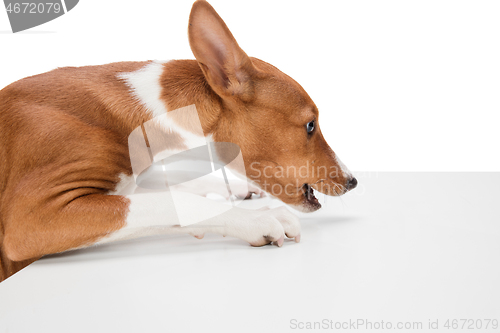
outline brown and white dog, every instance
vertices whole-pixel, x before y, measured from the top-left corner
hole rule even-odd
[[[299,84],[273,66],[259,59],[248,57],[239,46],[223,21],[206,1],[200,0],[194,3],[189,20],[188,32],[190,45],[196,60],[178,60],[166,62],[125,62],[91,67],[61,68],[15,82],[0,91],[0,281],[45,255],[112,241],[151,234],[188,233],[200,238],[208,232],[238,237],[257,247],[274,242],[281,247],[285,236],[300,241],[299,219],[285,208],[256,211],[234,208],[216,218],[225,225],[219,228],[208,220],[186,228],[170,223],[168,217],[173,208],[167,202],[164,192],[120,195],[120,188],[134,182],[127,140],[132,131],[160,114],[191,105],[196,105],[204,136],[211,136],[214,141],[235,143],[241,148],[247,177],[255,184],[284,202],[302,211],[313,211],[321,208],[313,190],[332,196],[342,195],[358,183],[336,157],[324,139],[319,127],[318,108]],[[201,211],[218,203],[199,195],[186,193],[182,204]],[[283,169],[291,167],[308,171],[285,175]],[[274,194],[273,188],[289,186],[289,190]]]

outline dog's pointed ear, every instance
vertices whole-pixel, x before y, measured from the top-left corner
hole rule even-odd
[[[203,0],[199,0],[194,3],[191,11],[188,30],[189,40],[192,51],[200,66],[208,82],[215,92],[222,97],[226,96],[237,95],[244,99],[248,98],[251,93],[252,88],[249,81],[252,73],[256,71],[250,59],[246,54],[239,46],[232,34],[224,22],[210,4]]]

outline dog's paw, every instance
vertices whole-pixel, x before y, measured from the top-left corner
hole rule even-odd
[[[295,239],[295,242],[300,242],[301,232],[300,222],[298,217],[287,209],[284,205],[283,207],[279,207],[274,209],[270,209],[268,212],[276,218],[283,226],[286,237],[291,239]]]
[[[273,243],[279,247],[283,246],[285,235],[289,238],[294,238],[296,242],[300,242],[300,225],[298,217],[289,211],[284,206],[280,208],[256,211],[247,211],[237,218],[226,224],[226,230],[228,235],[242,239],[246,241],[251,245],[257,247]]]
[[[261,190],[261,189],[254,185],[245,181],[236,181],[232,180],[231,183],[231,191],[234,196],[239,199],[246,199],[244,200],[251,199],[251,198],[253,194],[259,195],[261,197],[265,196],[265,192]]]
[[[205,177],[175,185],[175,189],[179,191],[186,192],[206,197],[213,195],[215,195],[215,198],[220,197],[228,201],[231,197],[238,199],[250,199],[253,194],[259,195],[261,197],[265,197],[265,192],[256,186],[246,181],[233,179],[229,181],[229,190],[227,185],[224,180],[213,176],[207,176]]]

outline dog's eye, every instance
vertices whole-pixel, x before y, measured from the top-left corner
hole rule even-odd
[[[309,134],[310,134],[314,131],[315,125],[314,121],[310,121],[312,122],[307,123],[306,127],[308,135]]]

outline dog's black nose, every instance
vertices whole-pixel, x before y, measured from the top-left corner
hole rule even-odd
[[[358,182],[356,178],[352,177],[348,182],[346,186],[347,190],[351,190],[355,188],[356,188],[356,185],[357,187]]]

